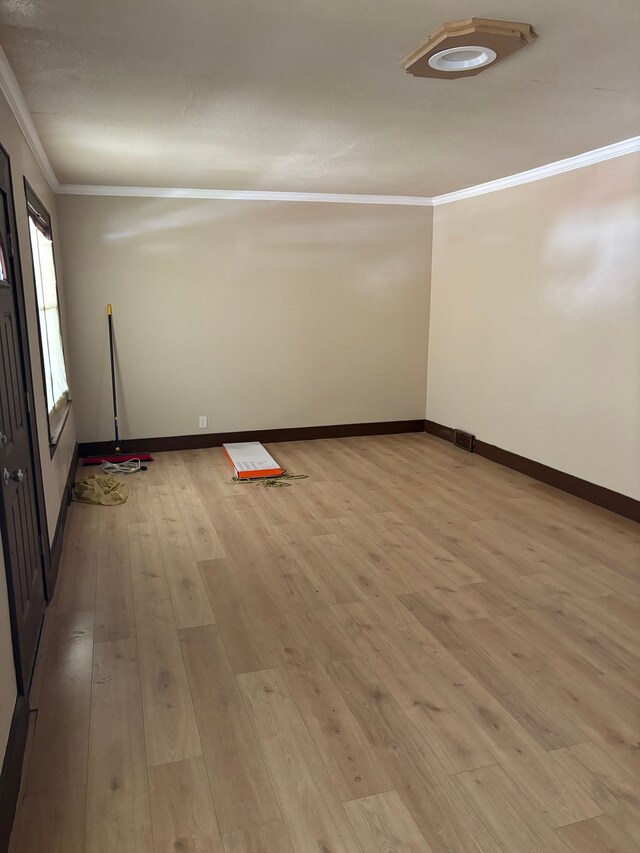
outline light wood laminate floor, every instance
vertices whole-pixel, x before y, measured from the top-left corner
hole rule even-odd
[[[31,697],[34,709],[20,800],[12,840],[12,853],[250,853],[418,853],[594,853],[635,851],[640,837],[638,767],[640,760],[639,526],[424,434],[273,444],[269,450],[288,470],[310,476],[283,489],[233,484],[220,449],[159,454],[146,472],[128,478],[131,500],[118,509],[71,505],[57,595],[47,614]]]

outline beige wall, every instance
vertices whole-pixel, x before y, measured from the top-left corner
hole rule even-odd
[[[28,223],[23,181],[25,176],[51,215],[53,228],[59,291],[64,324],[64,298],[63,265],[61,258],[56,198],[47,183],[4,97],[0,92],[0,141],[10,156],[20,252],[27,316],[38,433],[50,541],[54,535],[64,488],[76,441],[74,417],[74,404],[53,459],[50,458],[46,407],[39,349],[35,290],[31,262]],[[68,337],[65,326],[64,343],[68,350]]]
[[[207,415],[209,432],[409,419],[424,417],[432,211],[428,208],[342,204],[60,196],[59,203],[68,300],[69,342],[80,440],[110,439],[112,434],[106,303],[113,303],[119,361],[122,435],[129,438],[198,433],[198,415]]]
[[[427,418],[473,432],[482,440],[635,498],[640,498],[640,155],[635,154],[517,187],[435,208],[428,380]]]

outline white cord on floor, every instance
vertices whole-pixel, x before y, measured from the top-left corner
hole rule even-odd
[[[131,474],[141,470],[141,464],[140,459],[134,458],[124,462],[118,463],[103,461],[101,464],[101,468],[105,474],[115,475],[120,474]]]

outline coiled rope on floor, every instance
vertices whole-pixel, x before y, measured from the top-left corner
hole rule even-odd
[[[251,483],[255,485],[259,485],[265,487],[274,487],[278,488],[289,487],[293,484],[285,481],[307,479],[309,475],[299,474],[290,474],[284,468],[282,474],[277,477],[257,478],[245,478],[241,479],[236,476],[232,477],[232,482],[236,484],[242,484]]]

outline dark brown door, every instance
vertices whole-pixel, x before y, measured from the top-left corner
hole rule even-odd
[[[17,276],[14,242],[10,230],[10,223],[14,221],[8,156],[0,148],[0,521],[8,586],[19,690],[23,694],[28,688],[33,667],[45,605],[42,556],[37,511],[37,502],[27,404],[27,380],[16,298]]]

